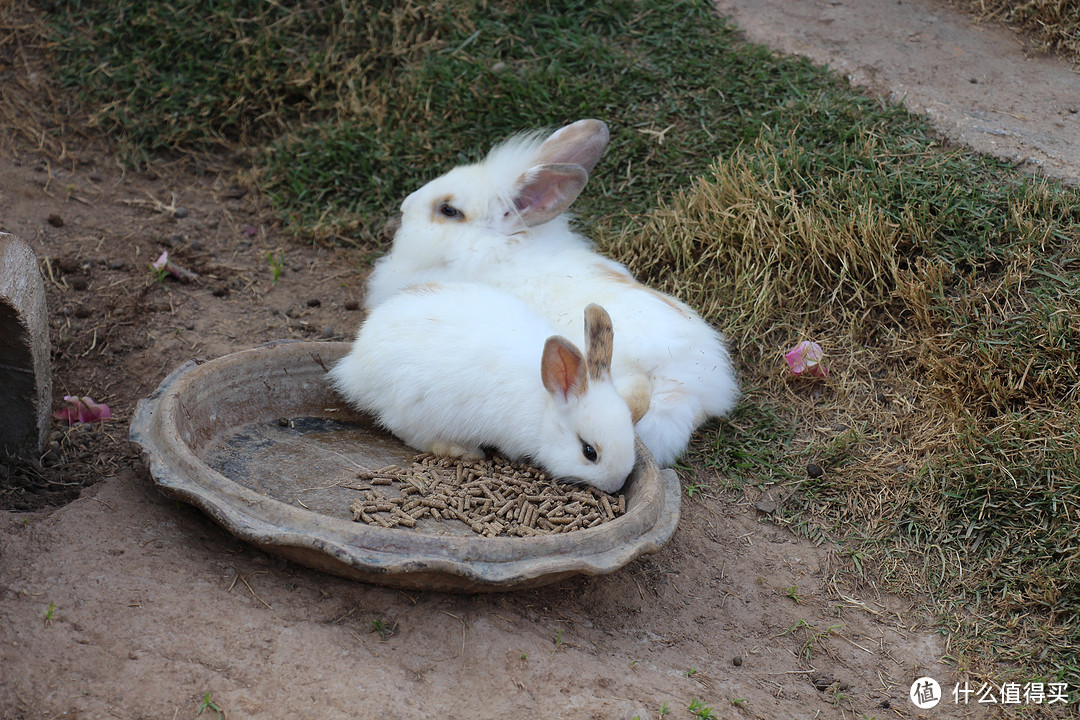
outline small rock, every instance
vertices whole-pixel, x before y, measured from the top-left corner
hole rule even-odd
[[[112,260],[107,262],[107,268],[110,270],[122,270],[125,268],[126,264],[124,260]]]
[[[58,269],[64,274],[68,274],[76,272],[80,269],[79,263],[74,258],[67,257],[63,258],[60,258],[56,261]]]
[[[824,473],[823,469],[818,465],[814,463],[809,463],[806,468],[807,474],[809,477],[814,479],[822,477]]]
[[[228,295],[230,291],[227,285],[219,285],[212,290],[212,295],[216,297],[224,297]]]
[[[359,302],[355,300],[349,300],[344,303],[344,309],[348,311],[355,311],[359,309]]]
[[[329,326],[325,326],[322,331],[322,337],[325,339],[330,339],[336,336],[336,334],[333,328]]]
[[[307,306],[312,308],[321,306],[321,301],[317,298],[311,298],[307,300]]]
[[[187,217],[188,213],[187,209],[183,207],[176,207],[174,211],[174,216],[177,218],[183,218]]]
[[[84,276],[75,275],[68,278],[68,285],[77,291],[85,291],[88,287],[88,281]]]
[[[830,676],[826,675],[822,675],[811,678],[811,682],[818,691],[825,691],[836,681]]]
[[[47,222],[53,226],[59,228],[64,226],[64,219],[59,215],[54,213],[47,216]]]
[[[732,660],[733,667],[734,666],[738,667],[743,664],[743,660],[741,656],[735,656]]]
[[[760,512],[767,514],[773,514],[777,508],[777,504],[775,500],[767,496],[755,502],[755,508]]]

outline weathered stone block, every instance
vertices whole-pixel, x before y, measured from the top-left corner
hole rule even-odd
[[[0,451],[18,454],[41,453],[47,444],[51,420],[50,410],[52,391],[48,317],[44,285],[33,250],[25,242],[12,235],[0,232]]]

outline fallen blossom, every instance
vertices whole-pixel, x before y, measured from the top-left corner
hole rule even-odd
[[[815,377],[827,377],[829,373],[828,368],[822,363],[824,356],[823,348],[817,343],[810,341],[802,341],[784,355],[786,360],[793,375],[809,374]]]
[[[169,254],[167,250],[162,252],[158,259],[150,264],[151,268],[159,272],[167,268]]]
[[[190,282],[198,278],[198,274],[178,265],[169,259],[169,254],[167,250],[162,252],[158,259],[149,265],[158,275],[158,281],[164,280],[165,272],[184,282]]]
[[[93,399],[88,396],[82,397],[67,395],[63,399],[71,405],[53,413],[54,418],[65,421],[69,424],[98,422],[111,418],[111,411],[108,405],[96,403]]]

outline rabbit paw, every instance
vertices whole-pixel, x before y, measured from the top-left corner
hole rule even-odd
[[[482,460],[485,456],[483,452],[478,448],[468,448],[455,442],[443,441],[434,441],[428,451],[435,455],[458,459],[475,460]]]

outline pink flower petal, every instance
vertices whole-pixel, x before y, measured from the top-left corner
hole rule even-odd
[[[152,263],[151,262],[151,267],[156,271],[160,271],[166,267],[168,263],[168,250],[162,252],[158,259]]]
[[[805,373],[817,377],[828,377],[828,368],[822,364],[824,357],[824,351],[818,343],[810,341],[802,341],[784,355],[792,374],[799,375]]]
[[[65,421],[69,424],[81,423],[98,422],[111,418],[111,410],[108,405],[96,403],[93,399],[88,396],[81,397],[66,395],[63,399],[72,406],[64,408],[53,413],[54,418]]]

